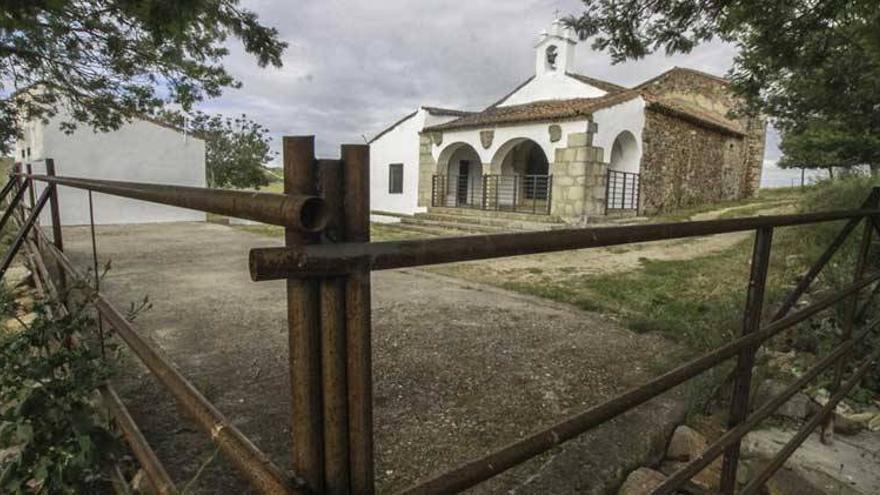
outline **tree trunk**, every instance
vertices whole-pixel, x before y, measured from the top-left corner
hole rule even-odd
[[[828,167],[829,177],[832,181],[834,178],[834,172],[833,167]]]

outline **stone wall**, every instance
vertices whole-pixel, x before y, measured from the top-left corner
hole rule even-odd
[[[728,82],[720,78],[687,69],[675,69],[639,87],[645,95],[680,101],[727,120],[743,130],[744,137],[736,137],[649,110],[646,113],[643,154],[641,165],[642,205],[649,212],[713,201],[736,199],[753,196],[760,187],[765,140],[766,121],[762,117],[748,116],[730,119],[730,112],[737,108],[738,98],[730,92]]]
[[[419,136],[419,159],[418,182],[418,206],[423,207],[427,207],[431,206],[432,185],[433,177],[436,173],[436,162],[433,157],[432,152],[433,141],[432,136],[428,133],[421,133]]]
[[[718,132],[659,112],[648,110],[646,114],[646,124],[643,133],[643,149],[640,178],[640,210],[650,213],[716,201],[737,199],[751,194],[753,175],[748,173],[744,159],[748,150],[748,143],[746,139]]]
[[[603,163],[603,149],[592,145],[596,126],[590,122],[587,132],[568,134],[566,148],[557,148],[554,161],[550,166],[550,172],[553,177],[551,205],[551,214],[560,218],[569,223],[584,223],[587,217],[604,214],[605,194],[605,185],[607,164]]]

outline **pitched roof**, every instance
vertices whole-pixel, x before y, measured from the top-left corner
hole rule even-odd
[[[745,135],[745,131],[737,121],[722,116],[718,114],[706,111],[696,106],[683,101],[662,97],[646,96],[647,106],[648,109],[683,119],[690,122],[716,131],[735,136],[741,137]]]
[[[731,84],[729,80],[722,77],[705,72],[690,68],[677,66],[666,71],[635,86],[635,89],[642,88],[649,85],[654,82],[671,74],[678,72],[688,73],[696,75],[728,85]]]
[[[472,114],[473,112],[436,107],[426,106],[421,106],[420,108],[408,114],[381,131],[366,143],[371,144],[400,125],[418,114],[421,109],[423,109],[430,114],[436,116],[446,116],[461,117]]]
[[[579,81],[593,86],[610,93],[618,92],[627,90],[628,88],[620,85],[588,76],[581,74],[569,72],[566,72],[567,75]]]
[[[424,130],[436,131],[526,122],[562,120],[588,116],[598,110],[616,105],[640,96],[637,91],[627,90],[602,96],[597,98],[580,98],[560,100],[550,100],[538,101],[525,104],[500,107],[496,106],[490,107],[482,112],[471,114],[449,122],[428,127]]]
[[[427,106],[420,107],[426,110],[430,114],[436,116],[456,116],[460,117],[474,113],[475,112],[460,110],[450,109],[437,107]]]

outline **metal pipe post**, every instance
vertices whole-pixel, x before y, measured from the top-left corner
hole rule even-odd
[[[763,228],[756,231],[751,270],[742,327],[742,335],[747,336],[759,330],[761,321],[765,288],[769,266],[773,232],[772,228]],[[735,378],[728,422],[728,428],[733,429],[747,418],[753,366],[758,345],[744,349],[740,354],[736,365]],[[736,486],[736,474],[739,457],[740,443],[738,440],[727,448],[723,460],[720,487],[720,493],[727,495],[732,495]]]
[[[371,291],[370,270],[367,265],[349,274],[346,280],[345,293],[345,307],[346,329],[348,334],[347,355],[351,488],[352,493],[369,495],[374,493],[373,403],[371,327]],[[346,241],[356,243],[369,243],[370,237],[369,206],[369,145],[343,145],[341,150],[344,172],[345,209],[344,216]]]
[[[321,385],[319,307],[317,282],[310,279],[301,280],[289,278],[287,284],[290,378],[292,410],[291,429],[294,470],[301,476],[312,491],[322,493],[324,485],[324,451]],[[284,176],[284,193],[290,195],[313,195],[316,189],[314,142],[314,136],[284,137],[282,141]],[[285,231],[285,246],[289,248],[316,241],[315,236],[287,227]]]

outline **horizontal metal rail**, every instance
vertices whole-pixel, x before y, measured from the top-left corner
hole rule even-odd
[[[651,495],[670,495],[674,493],[723,453],[730,446],[739,441],[761,422],[770,416],[793,396],[800,391],[822,373],[832,366],[875,328],[880,322],[874,322],[852,339],[841,344],[788,387],[750,415],[746,420],[726,432],[690,462],[675,472],[654,489]]]
[[[179,493],[174,484],[153,450],[113,388],[108,384],[99,389],[105,406],[122,432],[134,455],[143,469],[149,482],[152,486],[154,492],[160,495],[170,495]]]
[[[457,468],[422,482],[401,492],[405,494],[443,494],[462,491],[505,471],[646,402],[651,399],[739,354],[743,350],[757,346],[789,327],[807,319],[856,293],[866,286],[880,280],[880,273],[876,273],[779,320],[769,324],[762,329],[733,341],[614,398],[568,418],[550,427],[507,445],[481,458],[470,461]]]
[[[116,331],[119,336],[175,398],[181,406],[210,437],[224,455],[260,493],[273,494],[305,494],[310,493],[299,479],[287,477],[275,464],[217,410],[176,368],[160,348],[147,337],[141,336],[121,313],[101,293],[94,293],[93,298],[94,304],[102,316]],[[72,278],[83,280],[82,276],[63,252],[47,241],[49,251]]]
[[[283,247],[255,248],[250,251],[249,266],[252,279],[258,281],[289,278],[340,275],[359,269],[381,270],[532,254],[682,238],[753,230],[761,228],[791,226],[858,218],[880,214],[878,209],[855,210],[789,215],[781,215],[658,224],[479,235],[472,236],[365,243],[318,244],[292,248]]]
[[[59,176],[16,174],[23,177],[52,184],[81,189],[117,196],[250,220],[293,228],[305,232],[318,232],[324,229],[329,219],[329,214],[322,199],[315,196],[293,195],[259,192],[158,184],[89,179]]]

